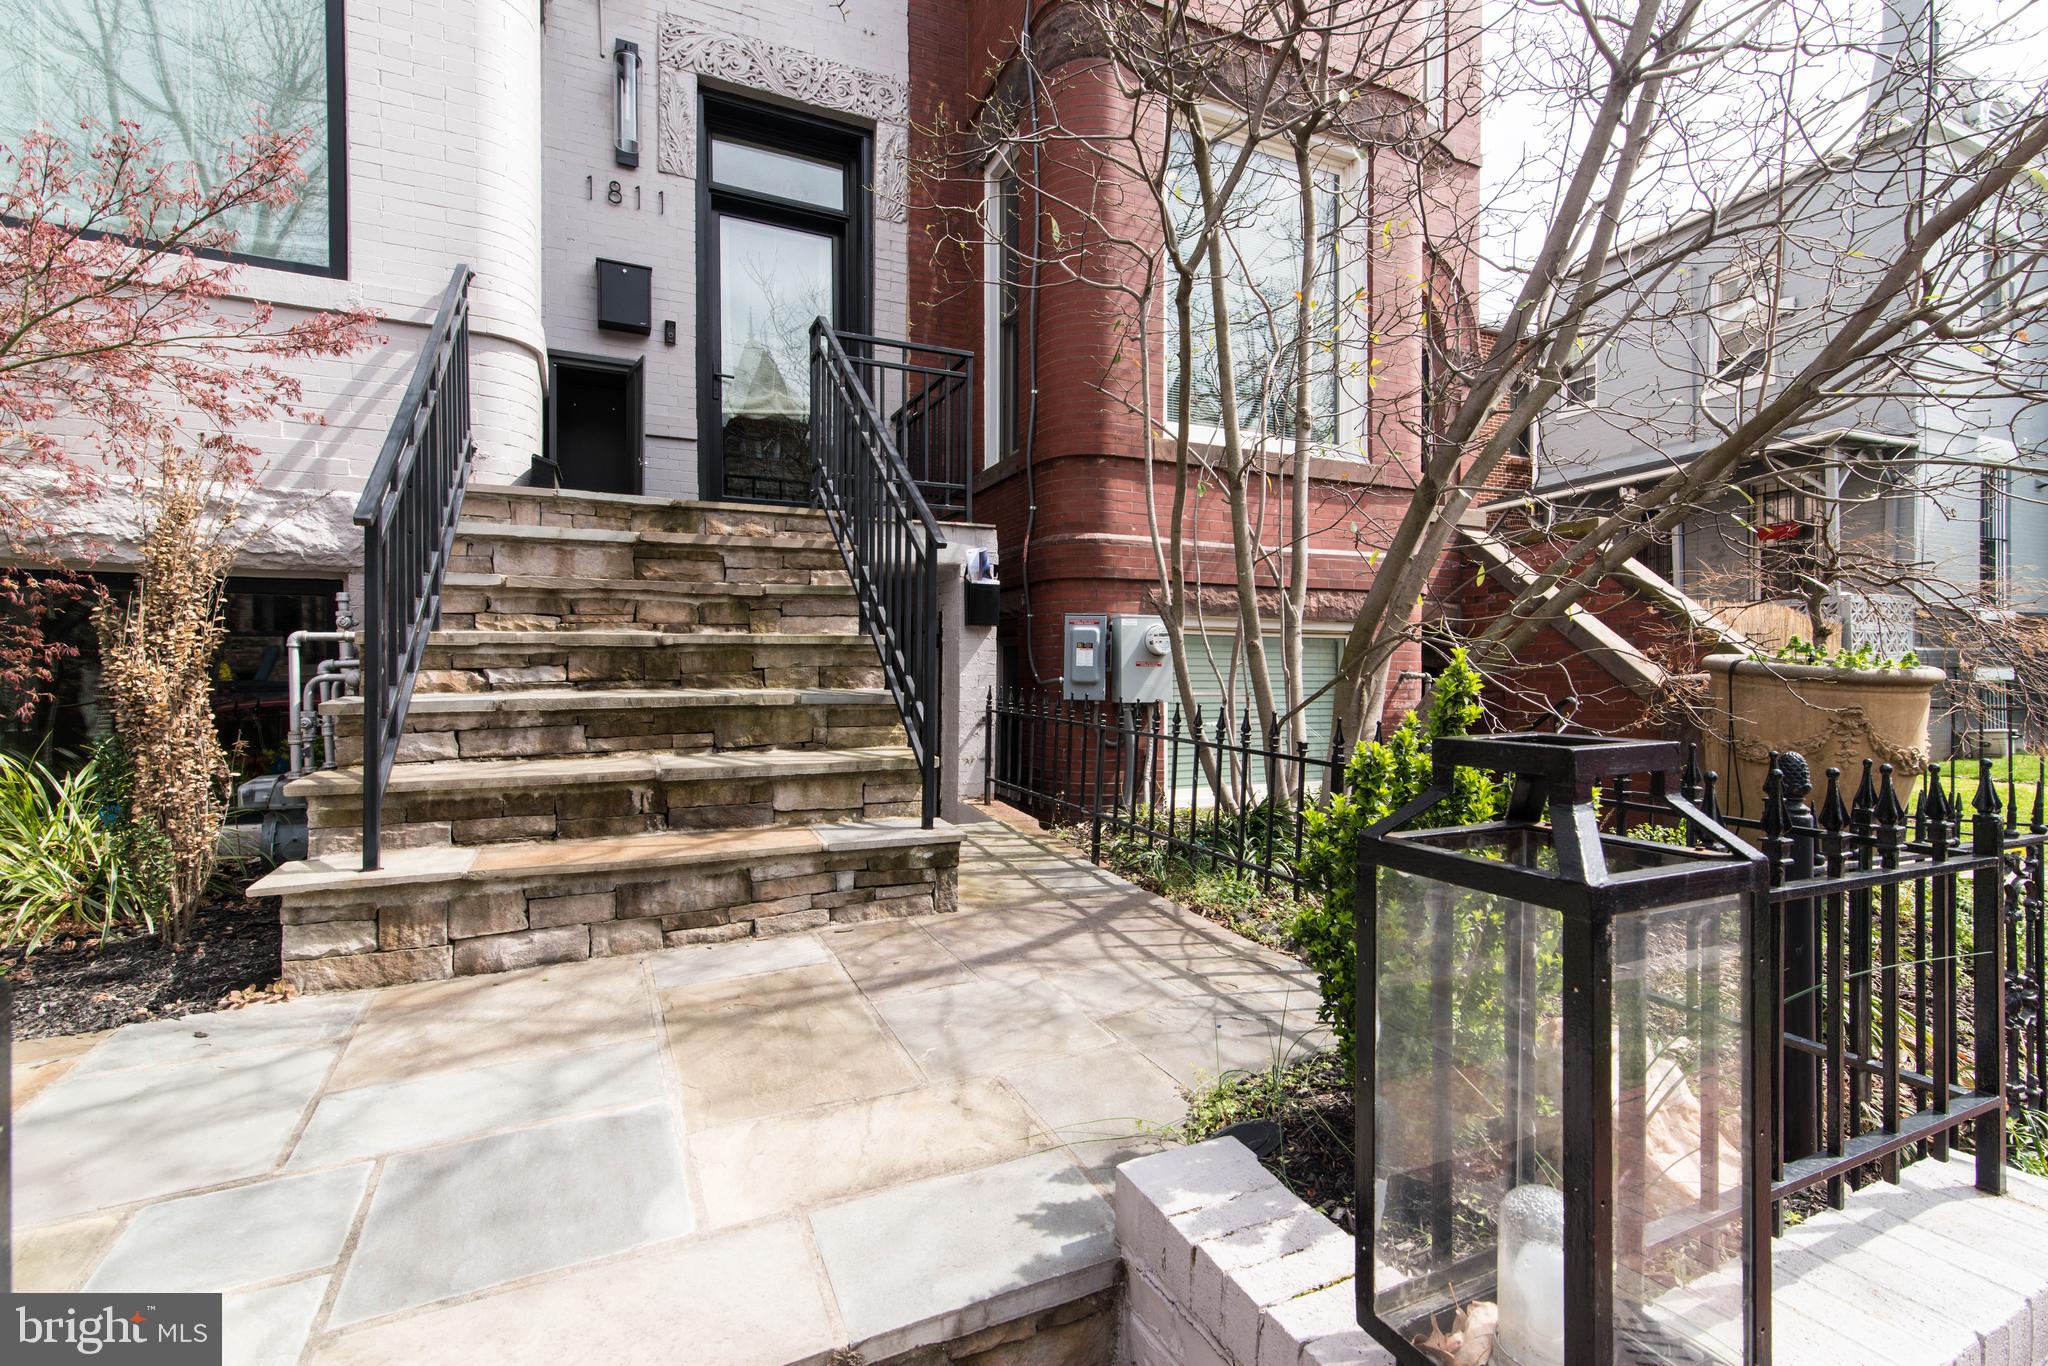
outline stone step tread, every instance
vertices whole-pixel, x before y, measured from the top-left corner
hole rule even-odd
[[[849,582],[789,584],[783,583],[712,583],[649,579],[614,579],[475,573],[449,573],[444,579],[445,588],[494,589],[573,593],[595,597],[615,596],[722,599],[764,597],[853,597]]]
[[[871,658],[874,650],[867,636],[856,631],[798,633],[690,630],[670,632],[627,629],[568,628],[501,630],[474,628],[442,629],[431,633],[429,643],[431,648],[468,649],[488,647],[543,647],[598,649],[666,649],[689,648],[721,649],[739,646],[789,649],[861,645]]]
[[[830,750],[760,750],[689,753],[669,751],[632,751],[615,754],[545,758],[444,760],[396,765],[387,784],[390,792],[502,791],[602,783],[758,780],[916,770],[916,758],[907,746],[875,746]],[[314,772],[289,783],[288,795],[315,799],[352,797],[362,790],[361,768],[346,767]]]
[[[588,711],[628,709],[653,706],[666,709],[735,706],[893,706],[891,695],[884,688],[731,688],[713,689],[676,687],[584,689],[550,687],[477,692],[414,693],[407,715],[510,711]],[[322,715],[351,715],[361,712],[362,698],[346,697],[321,704]]]
[[[665,831],[632,836],[386,851],[377,870],[361,870],[359,853],[339,853],[283,864],[248,889],[251,896],[290,896],[448,883],[490,883],[661,869],[747,864],[796,856],[860,853],[960,844],[960,830],[943,820],[926,830],[916,818],[904,817],[798,826],[774,826],[725,831]]]
[[[816,519],[822,524],[826,514],[820,509],[792,505],[747,503],[713,500],[672,499],[653,495],[633,495],[571,489],[552,489],[523,485],[473,483],[469,484],[469,492],[529,500],[618,506],[628,508],[661,508],[743,515],[767,515]]]
[[[619,545],[678,546],[723,549],[823,550],[835,548],[837,542],[828,534],[813,535],[779,532],[766,535],[719,534],[677,531],[566,527],[462,520],[457,524],[456,538],[467,541],[508,540],[598,545]]]

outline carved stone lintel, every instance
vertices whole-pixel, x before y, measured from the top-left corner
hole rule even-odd
[[[657,52],[658,86],[657,165],[663,173],[684,176],[696,175],[695,77],[703,76],[745,88],[764,91],[810,106],[868,119],[877,125],[873,193],[880,216],[899,223],[907,218],[908,144],[908,86],[902,79],[835,62],[806,51],[776,43],[703,29],[680,17],[665,14],[660,22]]]

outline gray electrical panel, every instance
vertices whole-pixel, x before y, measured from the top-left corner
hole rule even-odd
[[[1106,698],[1110,655],[1108,634],[1110,621],[1105,614],[1068,614],[1065,619],[1064,642],[1063,697],[1068,700],[1102,700]]]
[[[1112,650],[1111,695],[1116,702],[1126,704],[1149,704],[1166,700],[1172,692],[1171,639],[1159,615],[1117,614],[1111,617],[1110,629]]]

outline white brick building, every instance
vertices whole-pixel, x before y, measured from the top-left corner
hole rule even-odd
[[[701,434],[742,410],[732,441],[782,447],[806,377],[764,372],[759,359],[802,368],[804,328],[821,301],[804,293],[806,252],[831,275],[813,282],[844,329],[901,336],[905,319],[905,215],[901,189],[908,132],[908,15],[900,0],[416,0],[0,0],[0,18],[20,41],[0,56],[0,145],[40,123],[72,129],[81,117],[134,119],[172,155],[210,161],[264,109],[275,126],[311,129],[307,187],[289,230],[245,233],[244,291],[281,311],[367,305],[383,318],[384,345],[344,362],[305,362],[307,400],[324,421],[247,432],[265,457],[230,615],[249,671],[282,673],[274,649],[293,627],[329,625],[328,601],[359,569],[363,546],[350,515],[386,435],[454,266],[470,265],[475,482],[557,478],[568,486],[665,496],[776,496],[785,486],[721,480]],[[598,261],[640,268],[644,332],[599,325]],[[117,513],[89,506],[70,515],[93,541],[92,567],[119,571],[131,548]],[[637,158],[616,146],[622,50],[636,56]],[[701,382],[743,367],[699,340],[722,307],[749,379]],[[716,193],[703,179],[715,140],[748,161]],[[700,220],[723,224],[740,258],[721,278],[720,230],[700,233]],[[699,288],[700,274],[736,282],[723,300]],[[89,713],[90,680],[59,705]],[[803,297],[769,299],[765,279]]]
[[[700,464],[700,373],[718,374],[719,356],[699,357],[700,322],[712,305],[699,291],[701,213],[744,218],[735,202],[714,209],[696,171],[707,158],[706,99],[720,103],[717,127],[770,148],[775,129],[752,130],[755,108],[788,109],[827,140],[843,129],[845,246],[841,267],[852,327],[900,336],[904,317],[905,233],[901,198],[870,194],[878,164],[899,184],[907,120],[907,11],[895,0],[681,3],[671,0],[445,0],[402,5],[361,0],[230,0],[220,8],[173,0],[137,8],[131,0],[4,0],[23,53],[81,46],[82,24],[112,18],[168,41],[174,73],[134,76],[143,46],[111,47],[16,72],[15,94],[0,97],[0,142],[11,143],[38,120],[60,128],[116,110],[155,137],[198,107],[216,128],[235,127],[233,89],[248,90],[250,117],[294,79],[319,85],[293,107],[315,131],[306,215],[327,214],[333,233],[305,224],[283,245],[255,243],[242,280],[250,296],[287,309],[367,305],[383,316],[388,343],[367,357],[309,368],[308,390],[326,425],[252,434],[268,457],[262,478],[280,525],[253,548],[249,569],[341,579],[360,554],[347,514],[377,453],[453,265],[473,266],[474,417],[481,480],[525,477],[535,456],[554,455],[548,423],[551,393],[584,438],[615,439],[633,458],[628,469],[562,469],[568,484],[629,483],[623,490],[686,498],[707,491]],[[646,267],[651,308],[647,335],[598,326],[597,260]],[[614,149],[616,46],[637,50],[638,165]],[[219,44],[223,15],[267,41]],[[620,389],[630,391],[615,434],[602,432]]]

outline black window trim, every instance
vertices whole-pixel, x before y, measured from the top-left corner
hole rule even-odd
[[[327,102],[326,120],[328,133],[327,170],[329,204],[328,262],[323,264],[303,262],[245,252],[190,247],[191,254],[201,259],[317,277],[349,279],[347,119],[346,115],[345,0],[326,0]],[[87,240],[101,240],[120,235],[88,230],[77,235]],[[15,219],[0,215],[0,221],[18,227]]]

